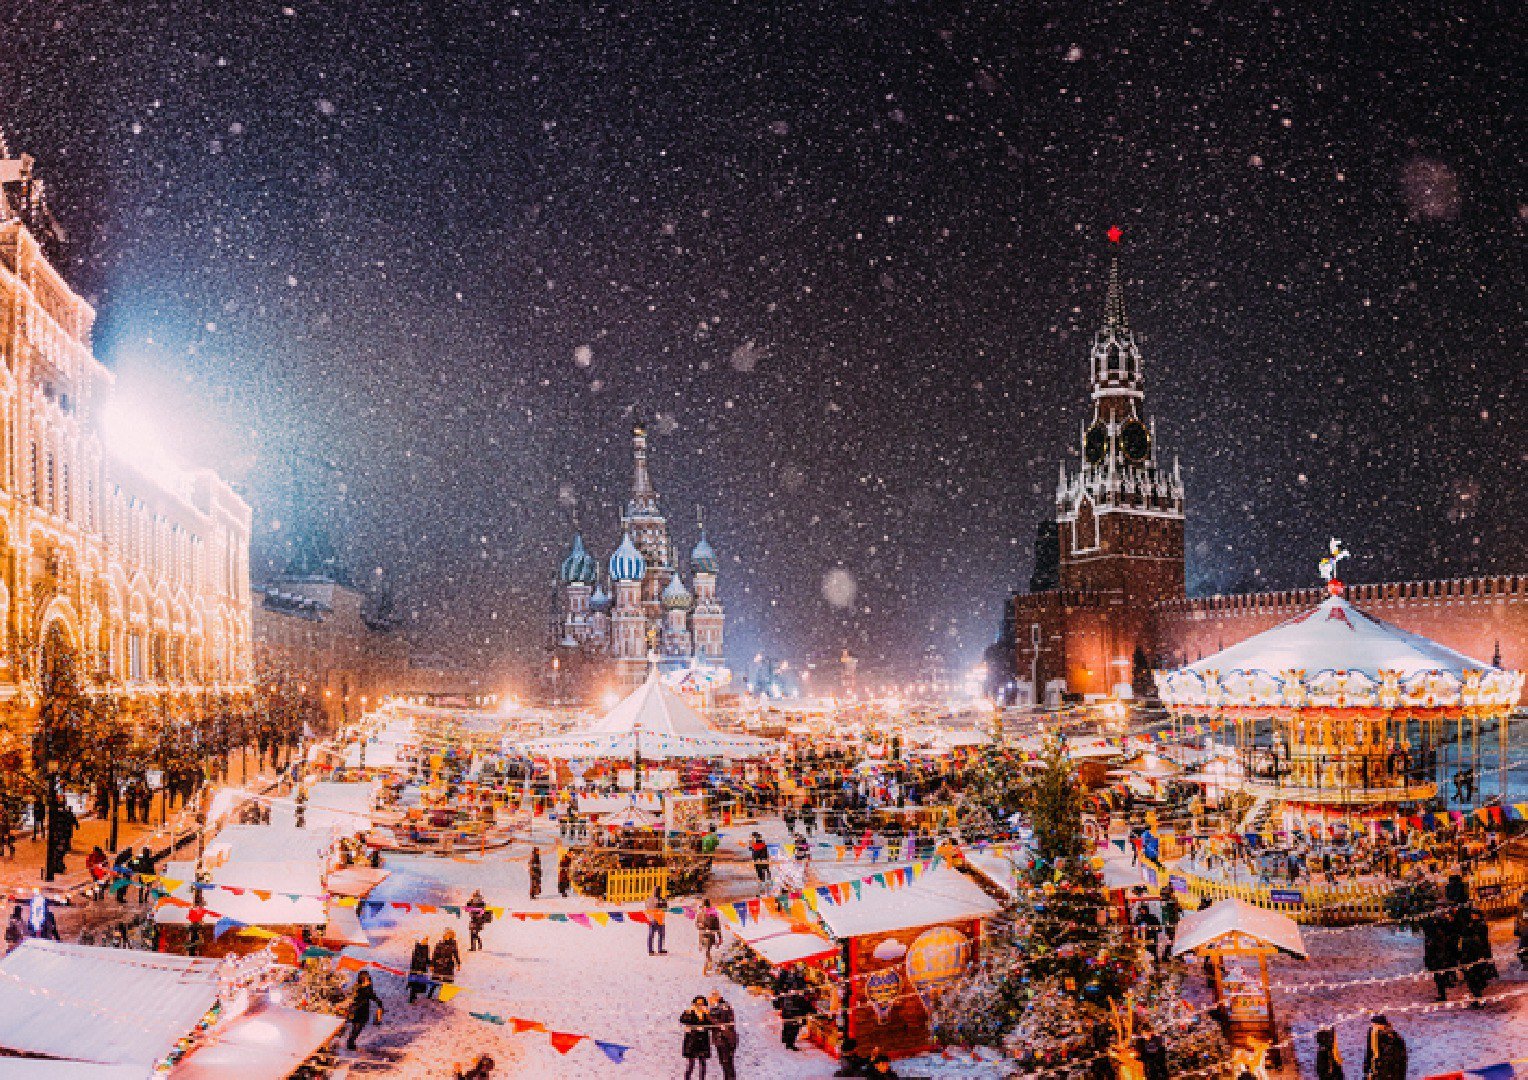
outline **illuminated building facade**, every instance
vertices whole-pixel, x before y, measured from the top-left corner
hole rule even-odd
[[[245,692],[251,685],[250,507],[211,470],[184,470],[153,451],[152,432],[127,426],[110,431],[114,376],[92,353],[93,308],[71,289],[53,264],[61,238],[28,157],[11,158],[0,138],[0,697],[11,720],[26,720],[35,708],[38,673],[61,651],[75,655],[86,680],[111,690],[129,706],[139,701],[199,700],[204,692]]]

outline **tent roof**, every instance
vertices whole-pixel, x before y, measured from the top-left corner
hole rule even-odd
[[[1217,902],[1207,909],[1183,915],[1179,922],[1173,944],[1173,956],[1180,956],[1230,934],[1242,934],[1302,958],[1307,956],[1298,924],[1288,916],[1261,908],[1236,898],[1228,898]]]
[[[747,757],[768,753],[776,744],[761,738],[719,732],[655,674],[591,726],[560,735],[528,740],[521,745],[525,750],[557,757],[631,757],[639,748],[644,758],[655,759],[693,757]]]
[[[168,1052],[178,1039],[192,1029],[217,999],[219,961],[63,943],[31,939],[0,961],[0,1048],[74,1061],[141,1066],[147,1071]]]
[[[212,1041],[194,1051],[171,1074],[173,1080],[278,1080],[288,1076],[325,1044],[344,1023],[340,1017],[277,1006],[267,1006],[241,1016],[216,1033]]]
[[[819,916],[832,934],[840,939],[901,929],[928,926],[964,919],[992,917],[1000,910],[999,905],[963,874],[947,867],[926,872],[912,884],[894,888],[869,887],[862,890],[861,898],[841,904],[822,904],[818,910]]]
[[[658,735],[710,735],[714,730],[703,717],[653,673],[643,684],[631,693],[588,729],[590,734],[625,734],[637,731]]]

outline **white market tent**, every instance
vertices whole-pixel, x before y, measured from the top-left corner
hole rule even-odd
[[[643,759],[700,758],[722,757],[733,758],[755,757],[770,753],[776,747],[773,741],[751,736],[719,732],[655,674],[591,726],[565,734],[532,739],[519,743],[522,750],[534,754],[563,759],[607,757],[630,758],[639,751]]]
[[[1364,613],[1340,595],[1331,595],[1319,605],[1267,631],[1185,667],[1156,675],[1162,701],[1175,711],[1244,706],[1296,708],[1329,706],[1396,708],[1466,706],[1512,709],[1522,692],[1524,674],[1499,669]]]
[[[219,961],[29,939],[0,962],[0,1049],[66,1061],[137,1067],[144,1076],[206,1014],[218,997]],[[93,1074],[83,1069],[77,1075],[89,1078]]]
[[[1229,936],[1245,937],[1302,958],[1307,956],[1299,926],[1294,920],[1285,915],[1258,907],[1237,898],[1219,900],[1207,909],[1186,914],[1180,919],[1173,942],[1173,956],[1180,956]]]
[[[865,887],[859,899],[840,904],[823,904],[818,909],[818,915],[833,936],[841,939],[972,918],[988,919],[1000,911],[1000,906],[965,875],[955,870],[943,867],[925,873],[909,885],[893,888]]]

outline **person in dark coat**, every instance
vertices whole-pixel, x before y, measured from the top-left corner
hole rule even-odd
[[[460,963],[459,951],[453,930],[448,928],[435,946],[431,956],[432,977],[438,985],[451,982]],[[435,996],[436,986],[431,987],[431,997]]]
[[[840,1044],[839,1067],[832,1076],[836,1077],[863,1078],[870,1076],[871,1059],[859,1052],[857,1040],[849,1036],[845,1036]]]
[[[1336,1041],[1334,1028],[1326,1027],[1319,1030],[1316,1035],[1317,1051],[1315,1067],[1317,1080],[1345,1080],[1342,1057]]]
[[[810,1015],[811,1009],[804,991],[792,988],[782,995],[779,1006],[782,1022],[782,1043],[788,1050],[797,1051],[796,1041],[805,1022],[805,1018]]]
[[[410,1004],[416,1003],[418,995],[422,993],[428,997],[432,995],[429,975],[431,963],[431,954],[428,938],[423,938],[415,942],[412,952],[407,982]]]
[[[356,1051],[356,1041],[360,1032],[372,1019],[372,1013],[374,1008],[376,1022],[380,1023],[383,1016],[382,1002],[376,993],[369,972],[363,971],[358,974],[348,1014],[349,1028],[346,1045],[348,1050]]]
[[[539,848],[533,847],[531,851],[529,862],[529,898],[533,900],[539,898],[542,885],[542,862]]]
[[[1422,924],[1425,969],[1431,972],[1437,991],[1439,1001],[1447,1001],[1447,990],[1455,984],[1455,969],[1458,965],[1458,954],[1455,919],[1439,913],[1428,917]]]
[[[136,873],[140,875],[139,882],[138,902],[143,903],[147,901],[151,886],[147,878],[156,874],[156,862],[149,848],[145,844],[134,866]]]
[[[565,850],[559,858],[557,870],[557,886],[559,897],[566,899],[571,889],[571,864],[572,856],[571,851]]]
[[[1478,1008],[1483,1006],[1481,999],[1486,987],[1499,974],[1494,964],[1487,923],[1482,913],[1477,909],[1471,908],[1465,914],[1460,932],[1458,952],[1458,964],[1465,969],[1463,973],[1465,983],[1473,1000],[1472,1007]]]
[[[1169,1080],[1169,1071],[1167,1049],[1165,1043],[1160,1034],[1152,1031],[1145,1034],[1139,1041],[1137,1051],[1143,1067],[1145,1080]]]
[[[691,1005],[679,1018],[683,1029],[682,1054],[686,1060],[684,1078],[690,1080],[698,1062],[699,1067],[699,1080],[705,1080],[711,1048],[707,999],[703,996],[695,996]]]
[[[491,1080],[495,1065],[494,1060],[487,1053],[478,1057],[472,1066],[464,1070],[462,1066],[458,1065],[454,1068],[455,1080]]]
[[[1376,1014],[1371,1020],[1364,1061],[1364,1080],[1406,1080],[1408,1065],[1408,1051],[1404,1041],[1385,1016]]]
[[[712,991],[708,1007],[712,1045],[715,1049],[722,1075],[721,1080],[735,1080],[736,1076],[734,1059],[739,1040],[735,1022],[735,1011],[719,991]]]
[[[1469,890],[1461,874],[1453,873],[1449,877],[1444,889],[1444,899],[1447,904],[1454,905],[1463,905],[1469,903]]]
[[[465,910],[468,916],[469,930],[469,951],[481,951],[483,947],[481,936],[482,931],[491,917],[488,912],[486,902],[483,897],[480,890],[476,890],[466,903]]]
[[[758,881],[762,885],[766,882],[769,876],[769,854],[768,847],[759,832],[753,832],[751,836],[749,852]]]

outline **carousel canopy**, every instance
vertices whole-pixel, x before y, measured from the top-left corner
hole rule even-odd
[[[638,751],[646,759],[730,757],[739,758],[769,754],[776,745],[769,739],[719,732],[654,673],[650,674],[646,682],[589,727],[565,734],[527,740],[520,745],[526,752],[560,758],[630,757]]]
[[[1302,708],[1315,707],[1409,709],[1481,708],[1493,711],[1508,711],[1516,704],[1523,687],[1523,674],[1499,669],[1361,612],[1339,594],[1274,628],[1186,667],[1156,674],[1160,697],[1169,708],[1183,713],[1228,708]]]

